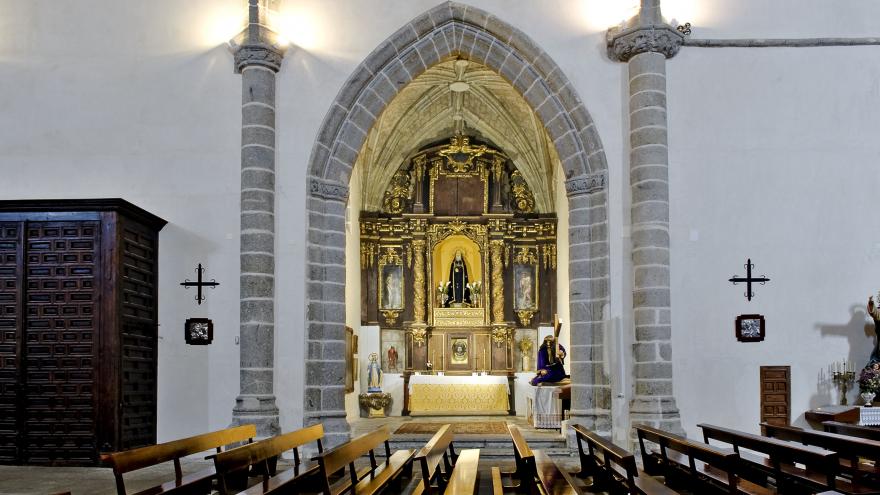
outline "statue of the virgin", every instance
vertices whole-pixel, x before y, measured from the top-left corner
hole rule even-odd
[[[367,367],[368,386],[366,391],[369,393],[381,393],[381,388],[383,373],[381,369],[381,366],[378,362],[378,353],[372,353],[368,356],[370,361]]]

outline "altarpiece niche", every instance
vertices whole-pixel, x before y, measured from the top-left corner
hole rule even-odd
[[[381,326],[383,355],[393,346],[392,359],[383,356],[384,371],[403,372],[405,377],[416,372],[442,372],[448,375],[482,372],[492,375],[511,375],[522,367],[518,337],[533,334],[539,325],[549,325],[555,312],[557,221],[555,213],[536,212],[534,194],[513,161],[496,147],[467,136],[458,135],[416,151],[394,174],[384,194],[381,211],[364,211],[360,213],[361,257],[362,324]]]

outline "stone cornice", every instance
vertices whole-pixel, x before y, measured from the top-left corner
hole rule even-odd
[[[602,172],[574,177],[565,181],[566,192],[568,197],[590,194],[605,190],[607,182],[607,174],[603,170]]]
[[[324,199],[340,201],[341,202],[347,202],[348,198],[349,187],[341,183],[320,178],[312,177],[310,180],[310,194]]]
[[[608,56],[613,60],[625,62],[637,54],[650,52],[663,53],[668,59],[676,55],[684,42],[685,36],[668,24],[657,24],[653,25],[637,25],[633,27],[624,28],[616,27],[609,29],[606,35]]]

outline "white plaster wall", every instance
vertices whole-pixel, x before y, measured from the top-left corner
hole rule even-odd
[[[880,222],[876,210],[876,178],[880,144],[877,140],[880,66],[876,60],[878,47],[788,49],[685,49],[668,65],[671,217],[674,384],[685,429],[694,436],[699,422],[721,423],[749,431],[759,431],[759,365],[791,365],[792,382],[792,420],[803,425],[804,410],[838,401],[840,396],[828,381],[828,366],[845,358],[864,365],[873,347],[873,336],[866,328],[865,304],[869,295],[880,289]],[[785,34],[800,36],[868,35],[867,20],[880,12],[872,2],[846,2],[853,10],[823,2],[739,2],[735,5],[715,1],[717,22],[710,31],[722,38],[742,34],[770,37]],[[767,339],[761,343],[738,343],[734,337],[734,318],[741,313],[761,313],[767,318]],[[772,281],[756,288],[756,298],[747,303],[743,286],[734,287],[726,280],[735,274],[742,275],[748,256],[756,265],[756,274],[766,274]],[[805,15],[788,20],[784,14],[790,8]],[[781,22],[768,22],[769,15]]]
[[[753,430],[757,420],[757,365],[793,364],[795,415],[830,398],[816,395],[818,370],[844,355],[862,361],[871,350],[857,310],[876,287],[880,238],[871,199],[879,148],[874,144],[878,96],[876,48],[757,50],[684,49],[669,65],[675,376],[685,426],[693,433],[697,421],[717,421]],[[238,223],[240,84],[223,41],[235,31],[215,28],[243,6],[239,0],[76,2],[0,0],[0,198],[123,197],[169,220],[161,238],[159,436],[165,439],[227,426],[238,389]],[[317,34],[287,56],[278,82],[276,388],[284,431],[301,425],[305,276],[305,174],[312,145],[322,120],[346,78],[373,48],[407,21],[436,4],[434,0],[366,2],[351,0],[303,0],[284,4]],[[616,21],[595,0],[517,1],[469,1],[520,28],[547,51],[575,85],[597,125],[609,162],[612,302],[607,315],[629,330],[628,205],[624,66],[606,59],[603,28]],[[704,0],[671,14],[696,23],[695,36],[869,36],[880,10],[873,2],[805,0]],[[749,305],[726,281],[749,256],[774,279]],[[767,314],[769,337],[763,344],[736,344],[732,338],[732,317],[744,311]],[[222,285],[199,307],[178,284],[200,261]],[[208,316],[216,321],[215,343],[207,348],[184,346],[179,326],[189,316]]]

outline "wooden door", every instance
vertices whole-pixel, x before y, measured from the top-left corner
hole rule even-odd
[[[22,361],[23,400],[19,408],[21,431],[22,462],[45,464],[86,464],[94,461],[96,425],[95,371],[98,305],[98,253],[100,231],[98,222],[28,222],[25,231],[25,322]]]
[[[21,223],[0,223],[0,463],[10,463],[17,462],[19,458],[19,417],[18,408],[20,388],[18,384],[19,380],[19,348],[22,342],[20,330],[22,294],[21,279],[21,227]]]
[[[761,421],[774,425],[788,425],[790,421],[790,366],[761,366],[760,371],[760,381],[761,397],[760,401],[761,413]]]

